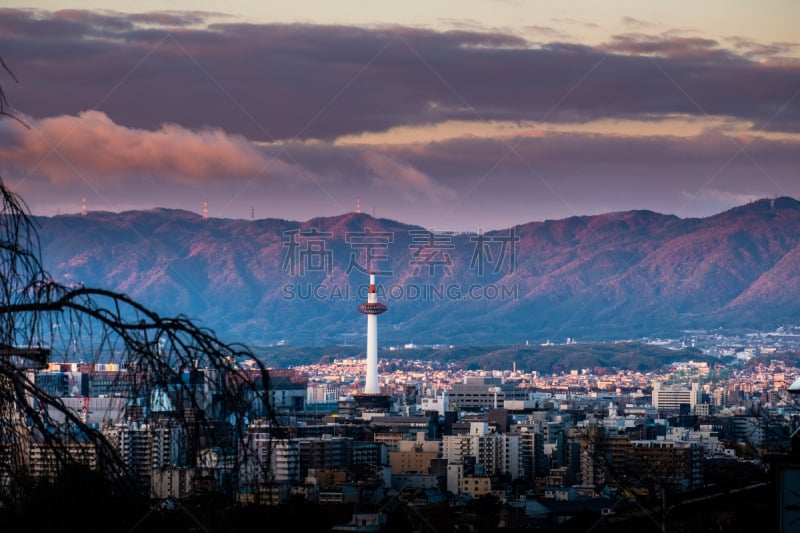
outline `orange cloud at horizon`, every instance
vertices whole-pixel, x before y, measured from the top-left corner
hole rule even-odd
[[[0,134],[7,139],[0,146],[0,156],[5,164],[42,174],[54,184],[61,185],[84,178],[118,181],[122,175],[143,174],[165,178],[181,183],[196,183],[221,178],[249,178],[260,173],[297,172],[282,161],[268,159],[243,137],[229,134],[219,129],[195,131],[173,124],[165,124],[153,131],[125,127],[117,124],[102,111],[84,111],[77,116],[66,115],[38,120],[24,118],[30,128],[26,129],[10,120],[0,124]]]

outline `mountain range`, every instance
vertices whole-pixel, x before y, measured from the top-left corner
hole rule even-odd
[[[251,220],[208,218],[187,211],[166,209],[37,217],[44,266],[56,280],[124,292],[162,315],[186,315],[230,342],[243,342],[253,346],[363,344],[366,320],[357,308],[366,298],[370,271],[375,272],[379,297],[389,310],[379,317],[379,343],[384,346],[410,344],[512,344],[562,342],[569,338],[589,342],[649,336],[678,336],[687,329],[735,328],[761,330],[796,323],[800,307],[800,203],[791,197],[758,200],[706,218],[685,218],[643,210],[533,222],[483,233],[443,232],[356,212],[298,222],[280,219]]]

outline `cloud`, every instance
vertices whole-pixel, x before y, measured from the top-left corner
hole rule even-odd
[[[0,122],[0,158],[6,167],[13,166],[19,169],[31,169],[58,184],[89,178],[110,181],[124,180],[126,176],[137,175],[155,176],[186,184],[196,184],[215,180],[235,178],[248,179],[261,173],[270,174],[283,173],[296,174],[296,170],[286,163],[270,160],[241,136],[228,134],[218,129],[194,131],[175,124],[166,124],[155,130],[147,130],[128,128],[115,123],[104,113],[97,111],[86,111],[77,116],[62,116],[38,120],[27,118],[32,128],[26,129],[11,121]]]
[[[750,48],[727,48],[716,40],[663,34],[630,33],[616,36],[603,46],[585,46],[563,42],[532,43],[503,31],[448,31],[390,26],[372,27],[302,24],[231,24],[205,14],[133,15],[106,13],[0,10],[0,49],[21,82],[5,87],[13,106],[35,117],[71,115],[98,107],[119,125],[153,131],[166,121],[192,130],[219,129],[259,141],[302,139],[332,140],[342,136],[458,120],[580,122],[607,119],[655,119],[662,115],[724,116],[783,131],[800,131],[800,106],[787,104],[800,86],[800,63],[759,61]],[[172,26],[169,31],[155,24],[159,21]]]
[[[171,11],[158,11],[152,12],[131,14],[127,16],[132,22],[156,26],[169,27],[181,27],[199,25],[205,24],[209,19],[228,18],[228,16],[222,13],[198,11],[183,12]]]
[[[704,189],[693,193],[685,192],[686,197],[693,200],[698,199],[706,199],[714,201],[726,206],[735,206],[749,203],[761,198],[769,197],[770,194],[762,192],[744,193],[715,189]]]
[[[730,52],[720,49],[716,40],[696,37],[692,37],[665,35],[654,35],[639,33],[628,33],[613,36],[611,42],[605,45],[606,49],[616,52],[637,55],[654,55],[669,58],[679,58],[685,60],[724,60],[733,56]]]
[[[364,165],[374,174],[371,182],[379,188],[385,188],[402,195],[407,200],[413,200],[419,198],[438,204],[456,198],[454,191],[437,183],[427,175],[408,164],[397,160],[389,156],[375,152],[370,151],[363,154]]]
[[[486,205],[505,205],[503,216],[509,221],[538,219],[543,208],[555,218],[566,213],[584,212],[597,201],[621,211],[631,205],[670,213],[688,204],[682,191],[698,191],[711,188],[749,195],[753,191],[775,194],[794,192],[797,168],[800,163],[800,138],[771,139],[767,136],[754,136],[746,141],[717,130],[700,130],[681,136],[653,132],[636,135],[608,131],[601,135],[594,132],[541,131],[535,136],[521,132],[503,137],[453,137],[424,143],[331,145],[324,143],[297,143],[289,146],[289,150],[298,163],[318,176],[326,188],[340,195],[343,204],[349,205],[350,198],[361,197],[363,205],[393,206],[413,209],[416,204],[442,208],[446,211],[456,205],[458,213],[444,222],[468,228],[477,214],[486,212]],[[431,218],[437,209],[419,215]],[[432,199],[439,197],[439,205],[433,205]],[[436,195],[441,187],[447,191]],[[430,224],[440,225],[435,218]]]
[[[748,58],[757,58],[778,59],[789,55],[795,53],[800,46],[796,43],[779,42],[767,43],[762,43],[746,38],[738,36],[732,36],[725,39],[734,46],[734,48]]]
[[[623,16],[622,21],[623,25],[630,27],[641,28],[647,28],[655,26],[654,23],[628,16]]]
[[[117,187],[127,203],[133,194],[128,182],[152,181],[151,198],[167,185],[177,194],[215,188],[215,207],[226,192],[242,203],[268,197],[270,212],[289,216],[301,197],[305,208],[341,210],[357,197],[381,210],[443,208],[462,228],[474,222],[470,215],[502,202],[507,223],[553,216],[568,203],[572,214],[596,202],[619,209],[626,194],[637,197],[640,206],[668,212],[667,201],[687,203],[681,191],[716,190],[739,196],[755,189],[775,193],[793,189],[799,153],[796,133],[800,130],[799,63],[776,56],[794,53],[790,45],[739,40],[715,40],[672,33],[625,33],[600,46],[574,45],[543,26],[528,28],[528,33],[551,42],[533,42],[500,30],[480,31],[470,27],[449,31],[402,27],[296,24],[234,24],[217,14],[167,12],[126,15],[112,12],[8,10],[0,10],[0,51],[21,82],[0,78],[12,105],[30,115],[30,132],[9,121],[0,123],[0,166],[18,176],[45,178],[40,190],[85,179]],[[714,126],[677,129],[671,121]],[[649,29],[630,20],[630,29]],[[253,176],[270,178],[250,185]],[[753,187],[754,174],[763,182]]]
[[[533,25],[527,25],[523,29],[539,37],[545,37],[554,40],[566,40],[569,35],[551,26]]]
[[[700,129],[678,136],[656,130],[635,134],[635,123],[617,132],[550,130],[510,130],[498,135],[443,137],[423,142],[339,144],[317,141],[296,141],[259,146],[218,129],[196,130],[171,125],[149,130],[123,127],[101,111],[91,111],[80,115],[30,121],[31,131],[11,121],[0,121],[0,174],[41,213],[78,211],[82,194],[89,196],[90,208],[134,208],[138,204],[199,210],[205,197],[210,200],[214,216],[234,214],[248,218],[253,205],[258,215],[293,219],[346,212],[359,197],[363,206],[376,209],[383,216],[434,227],[473,231],[478,228],[502,227],[534,220],[597,212],[599,205],[608,210],[640,208],[684,215],[709,214],[708,207],[731,206],[736,198],[750,197],[757,190],[763,195],[794,193],[800,150],[800,138],[795,135],[778,139],[767,136],[734,137],[720,129]],[[720,191],[715,200],[705,191]]]

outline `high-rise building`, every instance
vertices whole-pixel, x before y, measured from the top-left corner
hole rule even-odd
[[[630,473],[632,477],[655,483],[673,491],[680,492],[697,489],[703,485],[703,447],[694,443],[679,441],[658,441],[633,441],[631,451]]]
[[[688,388],[684,386],[674,385],[675,386],[665,385],[659,381],[654,381],[652,385],[652,404],[660,411],[679,412],[682,404],[689,406],[690,411],[694,412],[696,407],[701,401],[701,391],[697,382],[692,383]]]
[[[501,378],[481,376],[469,376],[461,383],[454,383],[450,391],[450,403],[463,410],[483,410],[503,408],[505,400],[526,400],[527,392],[512,383],[507,383]]]

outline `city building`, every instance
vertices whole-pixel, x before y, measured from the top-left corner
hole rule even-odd
[[[681,406],[686,406],[689,412],[694,412],[697,405],[701,403],[701,391],[697,382],[692,382],[689,387],[681,385],[666,385],[659,381],[654,381],[652,385],[652,404],[661,412],[677,413],[681,411]]]
[[[503,408],[506,400],[527,400],[527,392],[518,388],[516,384],[504,382],[503,378],[482,376],[466,376],[461,383],[453,383],[449,395],[449,403],[459,410],[473,411]]]

